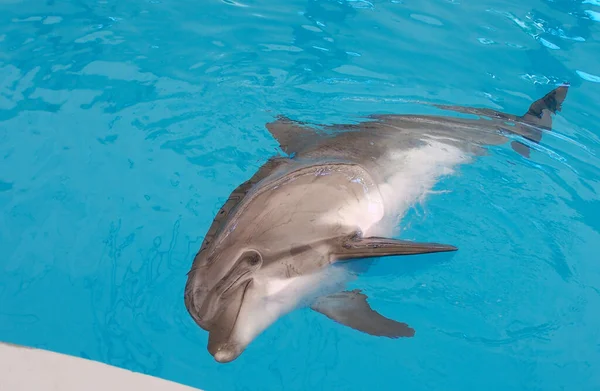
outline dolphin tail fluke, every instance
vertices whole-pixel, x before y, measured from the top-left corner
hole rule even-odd
[[[398,322],[385,317],[372,309],[367,301],[367,296],[358,290],[346,291],[318,298],[311,306],[311,309],[324,315],[334,321],[359,331],[375,336],[380,336],[392,338],[407,337],[414,337],[415,331],[405,323]]]
[[[532,103],[528,110],[521,118],[523,122],[547,130],[552,130],[552,119],[551,115],[561,110],[562,106],[567,94],[569,85],[567,84],[563,84],[550,92],[540,99]]]
[[[564,101],[567,95],[569,84],[563,84],[531,104],[528,110],[523,116],[519,117],[520,124],[515,124],[514,133],[518,134],[535,143],[539,143],[542,138],[542,131],[548,131],[552,130],[552,115],[561,110]],[[517,141],[513,141],[510,146],[518,153],[525,157],[529,157],[530,153],[530,148],[526,145]]]
[[[514,124],[508,127],[500,126],[504,131],[519,135],[534,143],[538,143],[542,140],[542,131],[550,131],[552,128],[552,115],[561,110],[564,101],[567,95],[569,84],[564,83],[531,104],[527,112],[521,116],[500,112],[493,109],[456,106],[433,104],[433,106],[441,109],[487,117],[502,121],[507,121]],[[514,141],[510,144],[514,150],[523,156],[528,158],[530,154],[530,148],[526,145],[518,141]]]

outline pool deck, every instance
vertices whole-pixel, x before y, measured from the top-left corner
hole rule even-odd
[[[108,391],[130,391],[134,390],[155,391],[198,391],[200,390],[173,382],[139,373],[134,372],[94,361],[58,353],[0,342],[0,390],[15,391]]]

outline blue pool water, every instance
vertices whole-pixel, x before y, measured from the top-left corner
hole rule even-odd
[[[111,364],[209,390],[584,390],[600,390],[600,2],[593,0],[484,0],[302,1],[248,0],[68,0],[0,0],[0,340],[50,349]],[[424,204],[412,209],[402,222],[402,237],[455,244],[461,250],[451,255],[379,260],[352,285],[369,295],[371,305],[387,316],[407,322],[418,331],[415,338],[394,340],[370,337],[341,326],[307,309],[293,312],[265,331],[236,362],[218,365],[206,350],[207,334],[193,323],[184,306],[183,289],[191,262],[215,213],[233,189],[276,152],[277,144],[263,126],[277,114],[320,123],[353,122],[370,113],[429,113],[418,101],[494,108],[519,115],[559,82],[571,82],[571,89],[553,130],[527,160],[505,146],[491,147],[491,153],[440,182]]]

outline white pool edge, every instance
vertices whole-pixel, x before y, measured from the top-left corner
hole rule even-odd
[[[120,368],[95,361],[45,350],[16,345],[0,341],[0,390],[13,391],[124,391],[142,390],[147,391],[201,391],[201,390],[170,381]]]

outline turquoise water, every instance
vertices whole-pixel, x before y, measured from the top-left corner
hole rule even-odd
[[[89,358],[209,390],[369,390],[600,390],[600,75],[600,3],[595,0],[451,1],[232,1],[0,0],[0,249],[0,339]],[[418,101],[488,107],[522,115],[531,102],[566,80],[572,87],[553,129],[527,161],[506,146],[492,147],[491,153],[440,182],[424,204],[413,208],[403,221],[402,237],[455,244],[461,250],[451,255],[378,260],[354,285],[369,295],[371,305],[389,317],[410,323],[417,331],[415,338],[395,340],[368,337],[305,309],[293,312],[268,329],[234,363],[218,365],[206,350],[207,334],[193,323],[182,302],[186,274],[216,211],[238,184],[250,177],[278,146],[263,126],[278,114],[319,123],[356,122],[359,116],[374,113],[429,113]]]

